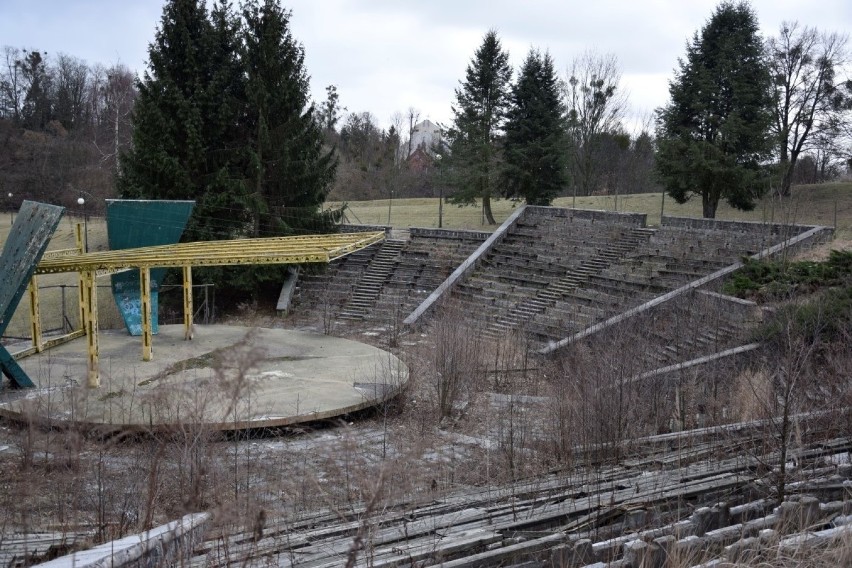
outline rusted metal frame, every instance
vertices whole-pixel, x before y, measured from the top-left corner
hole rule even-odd
[[[146,266],[139,269],[140,279],[141,308],[142,334],[142,361],[151,361],[153,356],[152,341],[151,302],[150,288],[151,284],[150,277],[150,268]]]
[[[38,285],[38,279],[36,275],[32,276],[28,287],[29,291],[30,309],[30,322],[32,345],[36,352],[42,352],[43,347],[39,298]]]
[[[100,386],[99,367],[98,317],[97,312],[97,285],[94,271],[90,271],[81,273],[83,316],[83,328],[85,333],[87,346],[87,360],[88,364],[87,387],[96,388]]]
[[[194,312],[193,301],[192,276],[192,267],[188,265],[183,267],[183,290],[184,330],[185,340],[191,340],[193,337],[193,316]]]
[[[316,262],[325,262],[382,240],[385,234],[380,233],[356,233],[322,238],[312,237],[285,237],[270,239],[253,239],[198,243],[189,243],[90,253],[79,258],[69,257],[49,259],[39,265],[37,269],[38,274],[87,270],[109,271],[124,268],[137,268],[143,265],[154,267],[178,267],[190,264],[199,266],[213,265],[268,264]]]
[[[329,261],[336,259],[371,245],[385,240],[385,236],[383,232],[370,234],[354,243],[352,243],[329,251]]]
[[[42,351],[44,351],[84,336],[86,332],[82,329],[79,329],[64,335],[56,337],[43,341],[42,346]],[[34,346],[12,353],[12,355],[16,360],[18,360],[37,354],[38,352]]]
[[[48,260],[36,269],[37,274],[77,271],[80,275],[79,297],[80,301],[80,319],[83,329],[52,341],[63,342],[83,334],[87,337],[88,367],[87,385],[94,388],[99,386],[99,360],[96,277],[113,272],[133,268],[139,269],[143,315],[143,360],[149,361],[153,358],[150,301],[150,268],[182,266],[184,273],[184,310],[185,338],[192,339],[192,327],[191,266],[259,264],[295,264],[313,262],[326,262],[383,240],[384,232],[375,232],[319,237],[284,237],[268,239],[225,241],[218,243],[193,243],[84,254],[80,258],[60,256]],[[77,233],[78,250],[82,249],[82,233],[78,224]],[[305,252],[305,246],[308,242],[313,245],[313,249]]]

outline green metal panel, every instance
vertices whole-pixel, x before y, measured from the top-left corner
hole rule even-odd
[[[44,253],[64,211],[62,207],[28,201],[24,200],[12,226],[0,257],[0,335],[4,333],[27,288],[36,266]],[[10,380],[15,387],[34,387],[33,383],[23,370],[17,364],[5,348],[0,345],[0,369]]]
[[[130,200],[107,200],[107,227],[110,250],[117,250],[150,246],[173,244],[179,241],[194,206],[194,201]],[[111,275],[113,296],[129,333],[134,336],[142,335],[141,308],[141,296],[138,270]],[[158,333],[158,289],[167,269],[151,269],[151,293],[152,333]]]

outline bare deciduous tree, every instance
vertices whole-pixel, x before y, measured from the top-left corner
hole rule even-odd
[[[102,162],[110,162],[111,169],[117,170],[119,153],[130,144],[131,136],[130,117],[136,97],[133,74],[127,67],[120,63],[107,68],[98,65],[92,72],[93,78],[89,95],[89,102],[95,124],[93,132],[94,143],[101,155]]]
[[[622,122],[627,106],[627,94],[620,86],[621,74],[616,56],[612,55],[601,55],[589,50],[575,59],[569,71],[565,88],[566,106],[568,110],[568,131],[570,143],[570,168],[575,196],[578,190],[583,195],[591,194],[597,188],[602,169],[598,154],[603,138],[622,131]]]
[[[848,107],[848,99],[837,85],[837,74],[847,60],[847,36],[836,33],[822,33],[814,28],[800,26],[797,22],[790,23],[784,22],[781,27],[778,37],[770,38],[767,43],[774,83],[774,99],[775,129],[778,141],[781,181],[780,194],[789,195],[796,164],[801,152],[827,144],[825,138],[832,139],[839,134],[838,123],[842,114]]]

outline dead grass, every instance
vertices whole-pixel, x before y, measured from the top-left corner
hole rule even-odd
[[[724,203],[720,204],[717,214],[717,219],[789,223],[816,224],[833,227],[836,211],[838,238],[852,239],[852,182],[795,187],[791,198],[765,197],[751,213],[736,210]],[[438,200],[434,198],[394,199],[390,204],[390,223],[388,219],[389,200],[348,201],[350,223],[390,224],[396,227],[438,227]],[[576,208],[643,213],[648,214],[648,224],[654,226],[660,223],[661,193],[612,196],[576,197]],[[446,204],[443,210],[443,227],[491,231],[496,227],[483,224],[480,205],[463,207]],[[680,206],[667,196],[663,207],[666,215],[690,217],[701,217],[701,204],[696,198]],[[498,223],[506,219],[522,203],[504,199],[492,200],[492,210]],[[570,197],[559,197],[552,204],[559,207],[571,207],[574,200]],[[335,207],[341,203],[328,203]]]

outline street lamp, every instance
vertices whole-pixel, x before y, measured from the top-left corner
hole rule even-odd
[[[440,154],[436,154],[435,159],[437,160],[439,167],[439,203],[438,212],[439,216],[438,223],[438,228],[442,228],[442,212],[443,196],[442,173],[442,157]]]
[[[84,221],[84,252],[88,253],[88,239],[87,220],[87,216],[85,206],[86,200],[81,195],[77,200],[77,204],[81,207],[83,211]]]
[[[14,219],[14,208],[12,204],[13,194],[14,193],[10,192],[8,194],[8,200],[10,212],[10,227],[12,223],[13,225]]]

